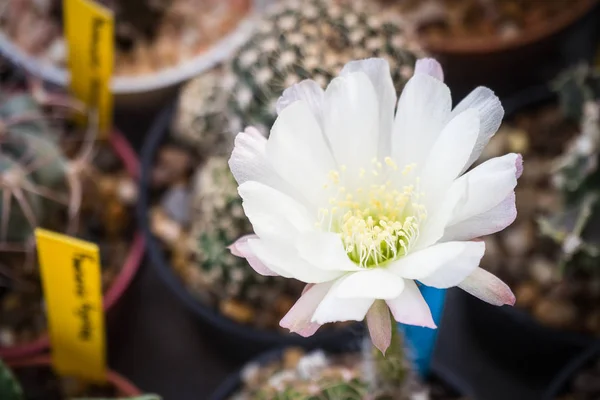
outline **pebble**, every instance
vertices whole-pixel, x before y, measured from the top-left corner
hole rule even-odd
[[[524,221],[508,228],[504,236],[504,242],[509,253],[513,256],[524,256],[530,251],[533,245],[535,232],[530,221]]]
[[[7,328],[2,328],[4,329],[0,329],[0,346],[3,347],[10,347],[14,345],[16,341],[15,339],[15,335],[13,331]]]
[[[557,328],[568,328],[577,322],[577,308],[570,302],[563,300],[546,298],[541,300],[535,307],[533,312],[535,317],[544,324]]]
[[[151,231],[164,242],[172,246],[181,238],[182,232],[181,226],[174,221],[170,219],[158,208],[153,208],[150,213]]]
[[[220,303],[219,306],[220,312],[226,316],[235,320],[241,323],[248,323],[252,321],[255,317],[255,313],[253,309],[247,305],[238,301],[234,300],[227,300]]]
[[[534,306],[538,301],[540,297],[541,293],[539,286],[534,282],[529,281],[519,284],[516,289],[515,292],[516,301],[519,307],[526,308],[530,308]]]
[[[186,151],[174,146],[164,146],[159,150],[158,158],[152,173],[152,187],[157,188],[162,188],[178,182],[184,181],[186,177],[193,168],[193,163],[191,155]]]
[[[117,188],[116,189],[117,195],[120,201],[127,205],[133,205],[137,202],[138,194],[138,189],[137,185],[134,180],[130,177],[123,177],[118,180]]]
[[[530,262],[530,266],[529,270],[531,278],[532,278],[538,283],[543,286],[546,286],[551,284],[557,279],[558,267],[545,258],[537,256],[533,258]]]
[[[295,369],[298,364],[304,355],[306,353],[300,348],[292,347],[285,350],[283,354],[283,365],[285,369]]]
[[[166,215],[171,219],[185,227],[189,225],[191,218],[190,211],[190,206],[191,196],[189,192],[185,187],[178,185],[167,190],[162,197],[161,201],[161,205]]]

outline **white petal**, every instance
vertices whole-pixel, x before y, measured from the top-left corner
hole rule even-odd
[[[311,322],[312,317],[317,307],[323,299],[333,284],[333,282],[328,282],[314,285],[304,292],[280,322],[280,326],[305,337],[313,335],[321,325],[317,323]]]
[[[429,75],[443,82],[444,80],[444,76],[442,67],[436,59],[430,58],[424,58],[416,61],[415,69],[415,73],[420,73]]]
[[[339,277],[343,274],[337,271],[323,270],[312,265],[300,258],[294,248],[283,243],[262,239],[248,239],[248,244],[251,250],[268,268],[281,275],[286,277],[290,277],[306,283],[318,283],[327,282]]]
[[[373,303],[375,299],[361,298],[354,298],[348,299],[344,298],[340,298],[335,294],[338,286],[345,278],[344,276],[336,281],[325,297],[318,306],[311,320],[319,324],[323,324],[331,322],[350,321],[363,321],[367,312]]]
[[[438,139],[434,142],[421,174],[421,188],[425,193],[423,200],[428,210],[433,210],[432,205],[439,202],[463,168],[471,152],[479,131],[479,117],[477,111],[473,109],[468,109],[451,120],[444,128]]]
[[[390,314],[388,307],[385,302],[378,300],[380,301],[375,301],[367,313],[366,318],[367,326],[374,346],[380,350],[384,355],[391,343],[392,329]]]
[[[229,160],[229,165],[232,173],[238,184],[242,184],[247,181],[256,181],[272,187],[292,196],[298,196],[291,186],[280,177],[274,170],[268,161],[265,152],[267,140],[259,131],[252,127],[247,127],[245,131],[238,134],[235,139],[233,152]]]
[[[506,198],[514,189],[517,183],[517,173],[522,162],[521,156],[514,153],[499,157],[493,158],[483,163],[459,178],[452,185],[451,190],[456,190],[461,192],[462,199],[455,210],[449,225],[452,225],[489,210],[496,206]]]
[[[396,103],[396,91],[391,77],[390,68],[387,60],[379,58],[371,58],[363,60],[353,61],[346,64],[339,75],[344,76],[354,72],[362,71],[368,76],[375,90],[378,99],[379,111],[379,154],[380,158],[384,157],[390,153],[391,137],[394,114],[394,110]]]
[[[323,269],[347,271],[358,271],[362,269],[349,259],[346,253],[339,234],[328,232],[308,232],[299,236],[297,243],[297,248],[300,256],[312,264]]]
[[[273,238],[291,243],[295,241],[298,233],[313,229],[313,222],[304,206],[284,193],[258,182],[252,181],[248,181],[238,187],[238,191],[243,200],[242,204],[245,213],[252,224],[255,233],[262,238]]]
[[[392,134],[392,158],[402,167],[411,163],[422,164],[426,159],[432,146],[444,127],[451,111],[451,96],[449,88],[437,79],[425,74],[417,73],[407,83],[400,97]]]
[[[507,285],[495,276],[482,268],[476,268],[462,283],[457,286],[474,296],[486,302],[496,306],[507,305],[514,305],[515,301],[515,296]]]
[[[483,241],[475,242],[462,242],[467,244],[463,252],[456,258],[449,260],[427,277],[420,279],[420,282],[428,286],[443,289],[456,286],[462,282],[468,276],[478,267],[485,250],[485,245]],[[452,244],[457,242],[448,242]]]
[[[279,115],[282,111],[291,104],[299,100],[305,101],[317,121],[322,125],[323,115],[324,92],[317,82],[310,80],[304,80],[284,90],[282,95],[278,100],[276,104],[276,110]]]
[[[405,288],[401,294],[396,298],[391,300],[387,300],[386,302],[396,321],[405,324],[432,328],[436,328],[436,324],[433,320],[430,309],[419,290],[415,282],[411,280],[405,280]]]
[[[452,117],[457,115],[470,108],[474,108],[478,110],[481,125],[477,141],[463,171],[467,169],[480,155],[482,151],[489,141],[492,136],[496,133],[501,123],[504,114],[504,110],[498,98],[493,91],[485,87],[479,87],[474,90],[457,105],[452,112]]]
[[[514,192],[511,192],[500,204],[487,211],[445,228],[444,235],[441,241],[465,240],[469,240],[498,232],[504,229],[513,223],[517,216],[517,212]]]
[[[334,79],[327,88],[325,94],[325,131],[333,152],[335,159],[339,165],[344,165],[349,169],[346,173],[350,176],[357,176],[359,168],[368,166],[372,158],[377,156],[379,135],[379,108],[377,94],[371,82],[366,74],[362,72],[354,72]]]
[[[390,272],[383,268],[373,268],[371,269],[365,269],[361,271],[350,273],[343,279],[335,290],[335,295],[341,298],[360,298],[383,299],[383,300],[392,299],[400,295],[404,287],[404,279]]]
[[[245,235],[232,244],[229,248],[231,252],[234,256],[245,258],[251,267],[258,273],[264,276],[278,276],[278,274],[271,270],[262,263],[251,250],[247,243],[249,239],[255,239],[259,238],[255,235]]]
[[[335,168],[335,164],[325,138],[319,125],[305,101],[299,100],[284,108],[274,124],[269,138],[266,145],[266,152],[267,158],[274,169],[278,174],[292,185],[309,200],[313,200],[315,204],[325,204],[328,198],[328,192],[322,188],[327,181],[328,172]]]
[[[438,244],[416,252],[409,254],[390,264],[389,269],[392,272],[406,279],[413,279],[420,280],[429,276],[446,264],[450,261],[458,259],[466,249],[470,242],[449,242]]]

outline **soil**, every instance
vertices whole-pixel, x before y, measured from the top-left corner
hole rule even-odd
[[[283,396],[278,398],[287,398],[282,395],[282,388],[292,388],[304,394],[289,398],[300,398],[313,399],[308,393],[315,393],[327,389],[327,395],[322,397],[315,395],[314,399],[325,398],[334,400],[357,399],[397,399],[448,400],[466,400],[437,378],[433,378],[424,384],[417,382],[413,378],[408,378],[399,390],[374,395],[372,390],[368,389],[365,376],[369,375],[370,369],[365,362],[362,353],[352,353],[337,355],[326,355],[320,351],[313,352],[306,354],[302,350],[294,348],[285,349],[281,358],[262,365],[251,363],[247,364],[242,372],[243,387],[228,400],[260,400],[273,398],[276,393]],[[376,384],[378,390],[383,386]],[[337,392],[332,390],[337,387]]]
[[[560,245],[541,235],[538,222],[539,218],[561,210],[562,196],[551,182],[554,161],[566,148],[568,143],[578,132],[578,124],[566,119],[557,105],[550,105],[524,112],[503,124],[484,152],[482,160],[511,152],[523,153],[524,171],[516,187],[517,216],[516,221],[504,231],[485,237],[486,253],[482,261],[482,266],[503,279],[513,290],[516,296],[516,306],[525,309],[542,324],[564,330],[600,335],[600,275],[592,269],[562,269],[559,265]]]
[[[582,371],[578,372],[569,384],[565,391],[565,394],[560,396],[555,400],[595,400],[600,399],[600,358],[598,358],[585,367]]]
[[[551,26],[557,18],[564,14],[565,10],[575,7],[579,3],[590,3],[591,0],[556,0],[548,1],[526,0],[408,0],[403,1],[379,0],[383,3],[397,10],[415,24],[420,37],[427,43],[443,42],[459,39],[488,38],[493,37],[508,41],[516,39],[533,27],[537,28]]]
[[[251,4],[250,0],[176,0],[172,1],[136,0],[98,0],[115,12],[115,76],[136,76],[153,73],[182,63],[195,57],[208,49],[221,38],[233,30],[249,11]],[[63,35],[62,0],[23,0],[15,1],[11,0],[0,6],[0,30],[10,38],[27,53],[60,67],[65,67],[67,62],[67,50]]]
[[[52,189],[56,198],[62,201],[47,200],[48,207],[52,207],[52,217],[39,220],[37,226],[61,233],[67,233],[79,238],[97,243],[99,247],[102,266],[102,281],[103,291],[107,289],[118,274],[128,253],[135,227],[133,217],[137,191],[136,183],[127,173],[120,160],[109,145],[104,142],[96,142],[94,146],[94,155],[90,161],[82,164],[81,173],[77,174],[82,190],[82,198],[77,220],[68,218],[65,200],[71,192],[66,185]],[[9,347],[28,343],[37,339],[46,332],[45,308],[34,243],[31,237],[25,241],[0,241],[0,347]],[[55,132],[67,132],[59,136],[60,148],[71,162],[82,146],[82,130],[66,123],[66,119],[62,116],[55,119],[52,125],[58,126]],[[72,221],[72,230],[67,232],[68,221]],[[4,149],[8,142],[2,142],[0,146],[0,150]],[[14,222],[8,222],[12,228]]]
[[[25,400],[64,400],[74,398],[90,397],[105,398],[116,398],[119,394],[113,386],[101,386],[94,384],[89,384],[73,378],[61,378],[54,374],[50,367],[25,367],[23,368],[18,368],[13,371],[17,379],[20,383],[25,395]]]

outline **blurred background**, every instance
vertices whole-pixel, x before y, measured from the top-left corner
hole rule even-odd
[[[349,399],[600,400],[600,170],[600,1],[594,0],[0,0],[0,360],[0,400],[41,400],[156,395],[165,400],[232,399]],[[363,343],[364,327],[358,323],[333,324],[307,339],[285,332],[278,323],[302,292],[301,282],[257,275],[244,260],[231,255],[226,247],[239,237],[252,231],[227,164],[235,133],[252,124],[266,135],[276,116],[275,104],[284,89],[308,77],[325,87],[349,60],[378,57],[388,60],[398,95],[413,73],[416,59],[430,56],[440,61],[455,104],[478,86],[488,86],[499,96],[505,110],[505,120],[476,163],[510,152],[522,153],[526,165],[516,190],[518,217],[508,229],[485,238],[486,252],[481,266],[504,280],[518,297],[515,307],[493,307],[458,289],[425,294],[439,327],[438,331],[404,329],[405,358],[381,371]],[[97,242],[100,251],[109,374],[101,386],[80,377],[63,377],[53,369],[44,295],[34,237],[36,226]],[[90,116],[84,124],[74,122],[73,115],[89,113],[89,101],[73,90],[74,52],[83,51],[72,44],[81,31],[65,27],[85,23],[85,15],[67,12],[78,1],[88,7],[101,6],[113,19],[111,75],[104,77],[112,97],[113,128],[101,133]],[[385,392],[387,375],[399,381],[402,390]],[[373,384],[384,392],[374,398]]]

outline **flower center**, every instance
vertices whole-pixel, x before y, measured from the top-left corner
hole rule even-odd
[[[358,172],[358,180],[346,176],[347,167],[341,166],[339,171],[330,171],[325,188],[336,187],[336,195],[329,199],[329,207],[319,209],[317,227],[330,231],[339,233],[349,258],[361,267],[370,268],[376,267],[396,258],[406,255],[418,237],[420,224],[428,216],[425,207],[419,202],[423,195],[419,190],[419,178],[413,176],[414,164],[408,165],[400,170],[390,157],[386,157],[383,163],[373,158],[370,171],[361,168]],[[349,183],[353,189],[347,190]]]

